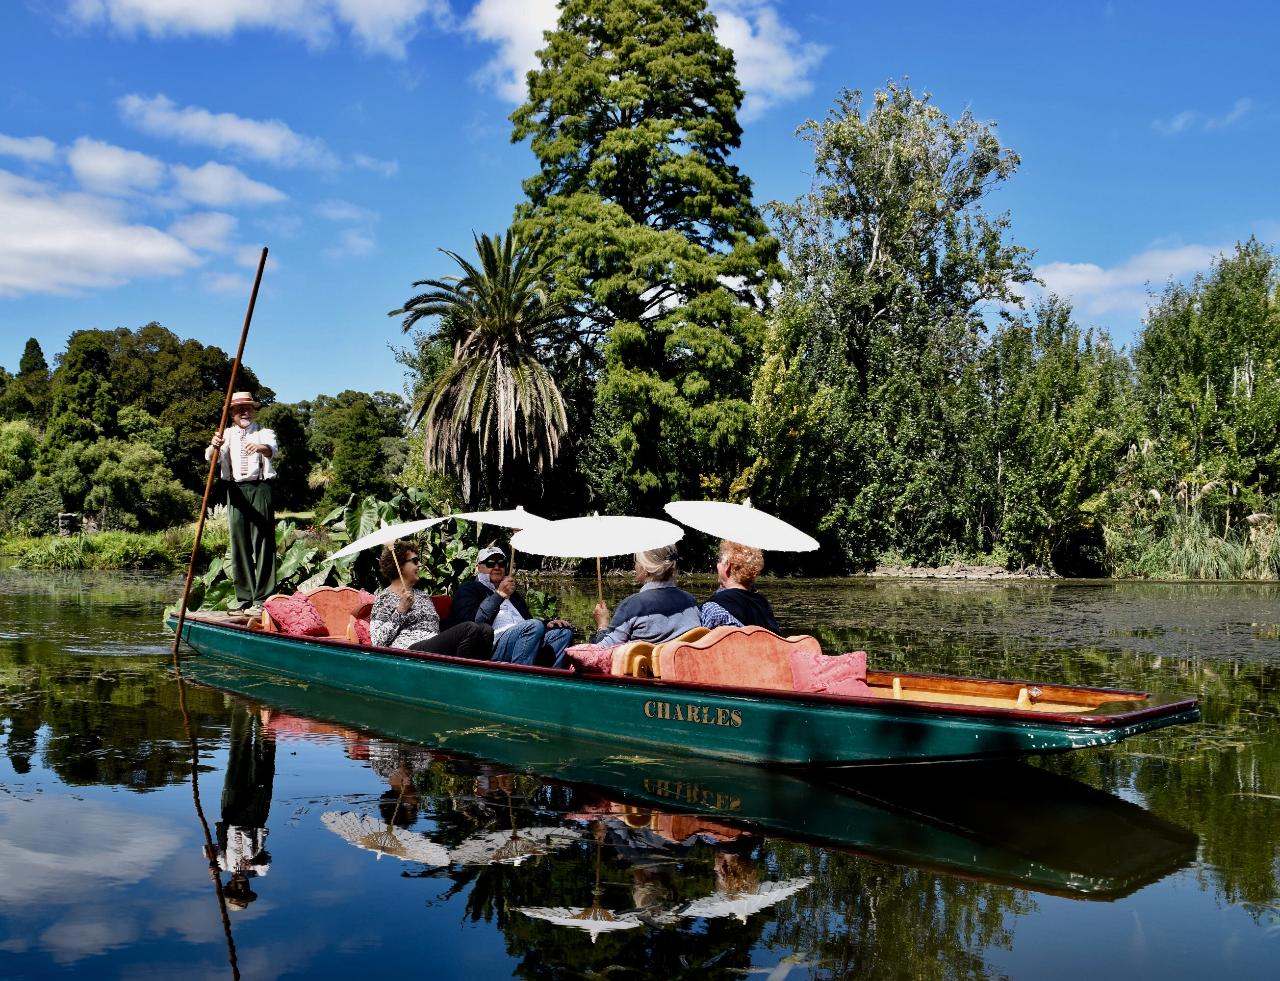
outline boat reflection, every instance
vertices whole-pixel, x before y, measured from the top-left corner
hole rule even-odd
[[[638,870],[636,893],[645,893],[643,855],[696,839],[715,844],[728,855],[747,855],[746,842],[765,836],[821,845],[892,863],[1051,894],[1103,900],[1121,898],[1187,865],[1196,855],[1198,836],[1115,796],[1024,763],[978,763],[856,769],[818,778],[691,757],[618,754],[617,746],[574,739],[551,739],[537,731],[407,706],[314,685],[301,685],[195,658],[183,668],[193,680],[323,724],[349,727],[427,749],[430,759],[484,760],[562,790],[564,823],[585,822],[613,837],[615,850]],[[797,882],[728,884],[735,859],[725,859],[725,873],[708,899],[744,911]],[[649,908],[651,922],[669,920],[681,911],[660,904],[636,902],[637,909]],[[496,849],[514,836],[504,831],[491,841]]]

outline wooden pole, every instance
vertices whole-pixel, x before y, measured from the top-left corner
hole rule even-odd
[[[216,468],[219,464],[221,454],[219,449],[211,455],[195,536],[192,553],[189,562],[182,599],[179,607],[172,654],[174,665],[178,667],[178,653],[190,591],[193,580],[195,563],[203,530]],[[226,428],[230,404],[238,378],[239,369],[268,253],[267,247],[263,247],[251,293],[238,346],[233,363],[217,432],[222,433]]]
[[[598,600],[602,602],[603,600],[601,566],[601,560],[598,555],[596,558],[597,579],[598,593]]]

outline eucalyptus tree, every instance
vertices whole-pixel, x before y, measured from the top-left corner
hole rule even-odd
[[[557,244],[556,294],[570,309],[582,337],[602,358],[584,462],[593,495],[608,506],[646,508],[735,472],[748,437],[750,376],[760,345],[762,325],[756,310],[768,280],[777,273],[777,244],[751,200],[751,182],[727,159],[742,137],[737,115],[742,102],[732,52],[715,40],[715,22],[703,0],[566,0],[528,79],[529,100],[512,115],[514,141],[529,140],[540,169],[523,184],[528,200],[516,213],[523,225],[544,231]]]
[[[816,392],[823,411],[809,414],[818,432],[759,442],[759,457],[745,477],[749,483],[765,480],[796,438],[817,441],[809,472],[796,472],[787,509],[824,515],[821,523],[854,565],[869,564],[880,550],[899,548],[915,559],[936,560],[949,550],[973,548],[980,540],[971,494],[983,494],[983,462],[966,447],[986,421],[976,369],[986,311],[1020,302],[1020,286],[1032,280],[1029,251],[1006,241],[1010,219],[985,213],[982,199],[1017,170],[1018,155],[1000,145],[991,124],[978,122],[967,110],[956,120],[905,85],[891,83],[865,106],[860,92],[844,92],[824,120],[805,122],[798,133],[815,147],[812,190],[792,203],[773,206],[790,274],[783,309],[804,310],[803,322],[770,333],[765,358],[779,369],[761,378],[754,397],[758,433],[767,429],[779,392]]]
[[[424,427],[423,453],[427,468],[440,472],[457,471],[465,498],[493,501],[502,495],[508,462],[541,474],[556,460],[567,425],[564,401],[555,381],[540,359],[540,346],[561,336],[565,309],[552,297],[548,283],[549,258],[541,237],[511,230],[499,236],[475,235],[477,263],[444,249],[463,274],[419,281],[413,285],[427,288],[390,315],[403,315],[402,327],[407,333],[425,318],[438,318],[436,330],[453,343],[453,359],[418,393],[409,424]]]

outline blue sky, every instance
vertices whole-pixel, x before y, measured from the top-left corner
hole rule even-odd
[[[400,391],[405,381],[389,347],[405,341],[389,311],[409,296],[413,280],[452,272],[439,247],[468,253],[471,232],[505,229],[534,161],[526,144],[512,145],[507,115],[521,98],[523,73],[555,15],[554,0],[7,0],[0,15],[0,365],[15,372],[27,337],[37,337],[51,362],[74,329],[136,327],[155,319],[179,335],[235,350],[257,253],[265,243],[271,254],[245,358],[284,401],[351,389]],[[905,6],[840,0],[712,0],[747,94],[743,146],[734,159],[754,181],[757,201],[794,198],[809,186],[809,148],[793,136],[797,124],[825,114],[842,87],[872,90],[904,75],[953,116],[968,107],[1022,157],[1021,169],[990,204],[1013,215],[1012,240],[1036,251],[1034,265],[1049,287],[1073,299],[1081,323],[1106,327],[1120,344],[1133,341],[1151,290],[1207,267],[1213,256],[1253,233],[1273,247],[1280,241],[1280,108],[1274,50],[1280,6],[1272,3],[1109,2],[968,4],[931,0]]]

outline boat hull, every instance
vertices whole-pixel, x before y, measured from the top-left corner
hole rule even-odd
[[[584,735],[627,745],[757,764],[817,768],[1017,757],[1107,745],[1146,731],[1200,718],[1195,699],[1170,699],[1138,710],[1091,718],[863,698],[747,690],[558,671],[362,647],[340,642],[266,633],[234,625],[186,619],[182,639],[200,655],[290,678],[390,699],[415,706],[446,709],[560,734]]]

